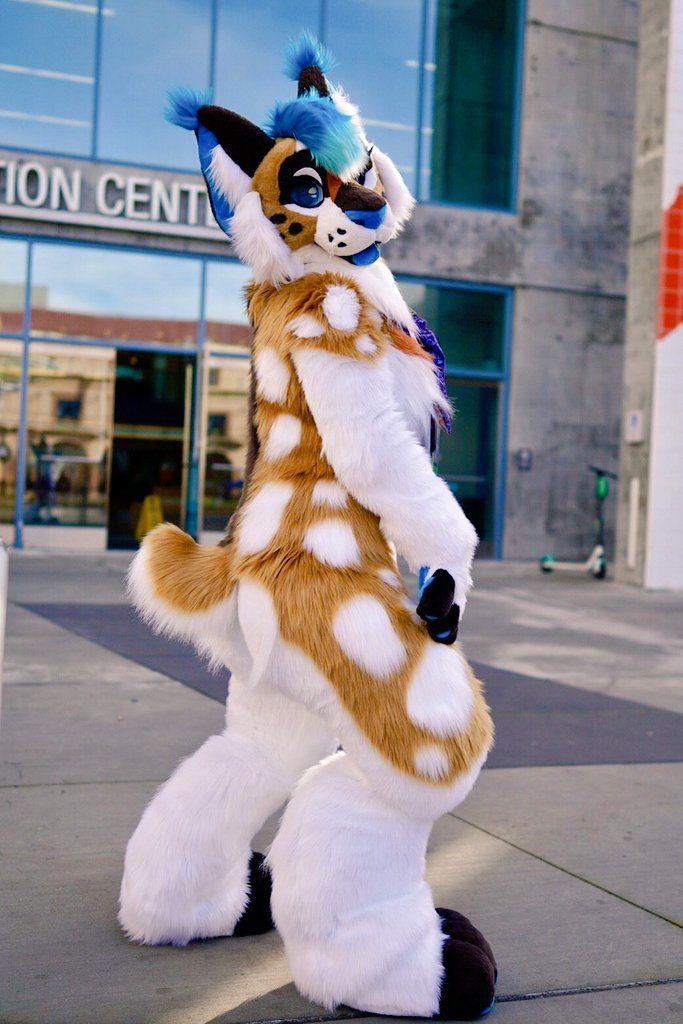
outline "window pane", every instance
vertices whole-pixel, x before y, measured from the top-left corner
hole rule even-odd
[[[34,249],[32,292],[31,332],[40,336],[94,338],[128,341],[136,340],[189,347],[196,343],[199,306],[200,262],[196,260],[78,246],[36,245]]]
[[[448,390],[455,412],[451,435],[441,434],[441,454],[438,466],[439,473],[448,483],[480,537],[479,555],[491,556],[494,528],[495,461],[498,415],[498,385],[487,385],[448,379]]]
[[[67,4],[18,3],[13,0],[0,0],[0,144],[83,155],[91,151],[94,78],[94,56],[97,4],[93,1],[76,0]]]
[[[14,521],[16,469],[17,465],[18,429],[20,406],[21,360],[22,344],[17,341],[0,341],[0,523],[10,523]]]
[[[20,333],[23,328],[26,277],[27,245],[21,242],[7,241],[0,241],[0,332],[9,333]]]
[[[505,296],[501,293],[424,285],[416,282],[399,281],[401,291],[409,305],[425,318],[436,335],[445,353],[448,366],[491,372],[502,371],[502,360],[505,316]]]
[[[114,431],[108,525],[108,543],[111,548],[133,549],[146,533],[161,521],[168,521],[184,527],[191,439],[192,401],[194,373],[194,357],[141,350],[119,350],[116,354],[116,384],[114,400]]]
[[[289,39],[296,38],[305,27],[318,35],[320,27],[320,0],[219,0],[216,45],[215,93],[217,103],[233,110],[261,125],[275,100],[296,97],[296,85],[285,78],[282,71],[284,46]]]
[[[411,190],[415,189],[415,169],[419,75],[419,54],[422,4],[421,0],[328,0],[325,36],[340,64],[339,76],[352,101],[358,105],[369,139],[390,155],[398,167]]]
[[[115,353],[113,349],[55,344],[31,343],[29,356],[30,364],[28,391],[28,434],[25,521],[26,525],[105,526],[111,440]]]
[[[168,124],[163,117],[168,90],[181,84],[204,90],[209,80],[211,0],[144,0],[116,0],[112,16],[103,18],[99,116],[98,123],[98,155],[105,158],[159,166],[196,169],[197,165],[196,144],[193,134]]]
[[[423,155],[423,197],[474,205],[508,207],[511,197],[516,65],[518,60],[517,31],[520,0],[430,0],[431,47],[425,71],[427,108],[425,112],[425,149]]]
[[[206,287],[206,337],[209,342],[230,348],[236,351],[248,350],[250,343],[250,332],[246,308],[245,288],[252,275],[250,269],[238,263],[211,263],[207,264]]]
[[[207,531],[223,531],[239,499],[243,483],[248,440],[248,414],[249,362],[247,358],[233,358],[212,353],[207,360],[206,397],[205,403],[206,415],[206,450],[204,472],[204,506],[203,529]]]

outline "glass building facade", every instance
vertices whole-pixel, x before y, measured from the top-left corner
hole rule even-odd
[[[306,27],[331,44],[373,139],[392,155],[419,201],[511,210],[515,208],[522,0],[279,0],[0,0],[0,216],[16,200],[34,220],[30,237],[0,222],[0,530],[18,543],[66,542],[77,535],[92,546],[133,547],[158,514],[198,535],[222,530],[240,494],[245,454],[249,335],[242,294],[250,272],[207,242],[188,247],[174,224],[171,175],[196,172],[195,138],[166,124],[161,115],[167,90],[178,84],[213,88],[218,101],[261,123],[273,101],[292,93],[280,70],[284,42]],[[501,456],[505,423],[512,293],[504,287],[413,277],[398,280],[410,305],[426,317],[446,350],[449,390],[457,413],[453,436],[444,438],[439,468],[483,536],[483,553],[499,554],[503,511]],[[40,222],[77,208],[76,186],[83,190],[89,168],[101,176],[96,187],[101,233],[96,239],[71,227],[68,241],[40,235]],[[155,211],[137,243],[114,244],[101,217],[124,208],[128,226]],[[184,212],[191,207],[193,185],[185,185]],[[130,167],[139,169],[138,178],[125,178]]]

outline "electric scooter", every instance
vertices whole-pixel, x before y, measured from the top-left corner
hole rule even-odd
[[[607,566],[604,547],[605,539],[604,503],[610,492],[610,480],[618,480],[617,474],[595,466],[588,467],[595,474],[596,520],[597,533],[594,547],[586,560],[582,562],[567,562],[559,561],[551,554],[543,555],[540,559],[540,568],[542,572],[549,573],[557,571],[576,572],[588,572],[598,579],[606,578]]]

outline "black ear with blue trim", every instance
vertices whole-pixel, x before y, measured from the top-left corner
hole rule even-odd
[[[179,89],[169,94],[169,105],[165,117],[172,123],[196,133],[200,164],[206,183],[213,212],[219,226],[229,235],[230,222],[237,204],[250,189],[252,176],[275,142],[268,135],[250,121],[233,112],[210,103],[210,95]]]
[[[256,125],[236,113],[215,105],[204,105],[198,109],[198,122],[212,132],[217,141],[228,156],[243,172],[251,178],[266,155],[274,145],[274,140],[268,136]]]

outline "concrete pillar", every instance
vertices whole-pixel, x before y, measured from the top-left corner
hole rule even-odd
[[[683,0],[642,0],[641,9],[626,337],[622,408],[622,429],[616,563],[616,574],[619,581],[659,588],[683,587],[683,292],[683,147]],[[675,234],[680,220],[680,237]]]

